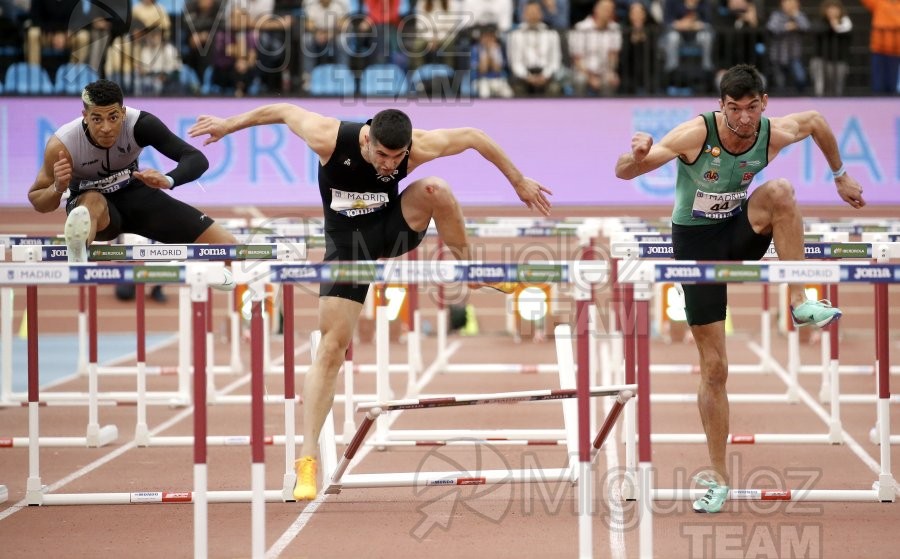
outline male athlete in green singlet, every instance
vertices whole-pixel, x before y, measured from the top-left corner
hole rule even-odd
[[[853,208],[863,208],[862,188],[844,169],[835,137],[824,117],[814,110],[773,118],[763,116],[768,100],[762,75],[752,66],[738,65],[725,72],[720,83],[720,111],[706,113],[676,126],[656,145],[646,133],[637,132],[632,139],[631,151],[620,156],[616,166],[616,177],[627,180],[652,171],[677,157],[677,176],[672,237],[675,258],[681,260],[759,260],[773,241],[781,260],[804,260],[803,225],[792,185],[785,179],[768,180],[748,194],[749,183],[783,148],[812,136],[832,170],[838,195]],[[713,475],[697,481],[709,488],[703,498],[693,502],[694,511],[718,513],[727,498],[730,483],[726,467],[726,446],[729,433],[729,409],[726,388],[728,370],[725,340],[726,285],[722,284],[684,285],[687,319],[700,355],[701,382],[698,391],[698,404],[707,442]],[[801,284],[789,285],[794,324],[825,326],[842,315],[826,301],[807,301]]]

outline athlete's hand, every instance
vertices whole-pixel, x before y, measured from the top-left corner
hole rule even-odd
[[[848,204],[855,209],[860,209],[866,205],[862,195],[863,190],[860,184],[848,174],[846,173],[835,180],[839,196]]]
[[[530,209],[536,209],[544,215],[550,215],[551,204],[546,195],[553,193],[550,189],[542,185],[533,179],[524,176],[514,187],[520,199]]]
[[[170,184],[169,179],[162,173],[156,170],[150,169],[146,169],[141,171],[136,171],[132,173],[132,178],[138,180],[151,187],[159,189],[170,189]]]
[[[653,138],[648,134],[641,132],[636,132],[633,137],[631,143],[633,158],[635,162],[640,162],[646,157],[653,143]]]
[[[54,163],[53,168],[54,182],[51,187],[59,194],[63,193],[68,188],[72,175],[72,166],[65,154],[65,152],[61,150],[58,154],[58,160]]]
[[[198,117],[197,121],[188,131],[188,135],[192,138],[208,134],[209,136],[203,143],[204,146],[219,140],[228,133],[225,124],[225,119],[208,115],[202,115]]]

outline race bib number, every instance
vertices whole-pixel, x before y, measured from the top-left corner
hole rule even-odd
[[[352,217],[369,214],[381,210],[387,204],[389,199],[388,194],[379,192],[373,193],[347,192],[336,189],[332,189],[332,194],[331,209],[340,214],[348,217]]]
[[[709,193],[698,189],[696,193],[692,211],[693,217],[700,217],[710,219],[726,219],[734,216],[738,214],[742,211],[742,203],[747,197],[747,191],[727,193]]]
[[[132,175],[133,171],[137,170],[137,162],[128,167],[101,179],[93,180],[81,180],[77,186],[77,190],[81,192],[89,190],[95,190],[103,194],[108,194],[117,191],[130,183],[132,179]]]

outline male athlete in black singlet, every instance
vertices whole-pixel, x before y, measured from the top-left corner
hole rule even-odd
[[[256,125],[285,124],[317,154],[320,160],[319,182],[325,216],[326,260],[370,260],[401,255],[419,245],[432,218],[442,240],[456,258],[466,260],[469,253],[463,215],[449,185],[438,177],[428,177],[414,181],[399,194],[398,182],[419,166],[437,158],[454,155],[472,148],[502,172],[526,206],[548,215],[551,206],[546,196],[551,191],[520,172],[495,141],[482,131],[474,128],[441,129],[429,131],[414,129],[408,116],[399,110],[383,110],[367,124],[342,122],[286,103],[263,106],[243,114],[225,119],[202,115],[188,133],[191,137],[210,135],[205,143],[215,142],[228,134]],[[367,286],[323,284],[320,289],[319,322],[322,338],[316,359],[305,378],[303,396],[304,400],[303,447],[297,465],[298,480],[294,490],[295,499],[313,499],[316,495],[316,448],[322,426],[333,404],[336,377],[353,334],[367,291]]]

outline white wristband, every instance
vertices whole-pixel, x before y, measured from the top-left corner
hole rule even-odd
[[[846,171],[844,165],[842,164],[840,168],[836,171],[832,172],[834,180],[846,174]]]
[[[166,180],[167,178],[167,180],[169,184],[169,189],[172,189],[174,186],[175,182],[173,178],[171,176],[167,175],[163,175]]]

